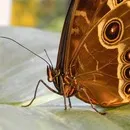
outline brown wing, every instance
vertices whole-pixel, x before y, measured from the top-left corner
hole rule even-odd
[[[97,21],[102,17],[110,10],[106,3],[108,1],[106,0],[81,0],[79,1],[78,1],[76,9],[74,12],[74,17],[72,23],[71,30],[68,42],[67,51],[67,55],[65,59],[66,63],[66,70],[68,70],[70,65],[77,56],[77,54],[81,48],[82,44],[85,44],[82,42],[85,36]],[[105,5],[105,9],[104,7]]]
[[[115,106],[120,105],[124,103],[130,102],[130,94],[129,92],[130,88],[130,84],[128,80],[130,79],[129,72],[129,67],[125,67],[130,65],[130,63],[128,60],[126,64],[126,57],[128,57],[125,52],[129,51],[130,45],[129,35],[130,33],[130,23],[128,19],[130,19],[130,1],[124,1],[118,5],[118,1],[114,0],[110,2],[109,0],[108,1],[98,0],[99,1],[91,0],[86,0],[86,4],[81,0],[78,6],[76,11],[81,11],[85,12],[85,17],[82,16],[78,17],[76,15],[73,21],[73,25],[71,37],[70,44],[72,51],[69,50],[69,58],[72,59],[68,61],[72,70],[72,75],[75,76],[80,86],[84,87],[85,91],[79,92],[76,96],[82,100],[88,102],[85,92],[86,91],[88,93],[93,103],[102,105],[103,106]],[[117,36],[117,32],[113,36],[114,29],[119,32]],[[120,28],[114,28],[118,26]]]
[[[76,52],[78,52],[81,45],[81,41],[84,36],[89,29],[92,24],[92,22],[95,22],[107,12],[108,12],[109,8],[109,7],[104,8],[102,7],[106,2],[108,0],[71,0],[70,6],[66,17],[63,29],[60,44],[58,54],[56,69],[64,70],[63,71],[63,72],[67,72],[69,68],[70,62],[71,64],[72,59]],[[96,15],[100,10],[98,9],[102,8],[102,16],[95,17]]]
[[[66,17],[64,24],[64,26],[62,32],[60,43],[58,53],[57,60],[56,69],[62,71],[61,73],[64,73],[65,72],[64,68],[66,63],[65,58],[68,54],[67,55],[67,51],[68,47],[67,49],[69,43],[68,40],[70,36],[70,30],[74,15],[74,13],[73,13],[75,10],[77,4],[76,3],[80,0],[71,0],[70,4]]]

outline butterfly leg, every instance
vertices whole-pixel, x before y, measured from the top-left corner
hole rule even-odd
[[[93,110],[102,115],[105,115],[107,113],[105,112],[100,112],[94,107],[90,98],[87,92],[86,93],[86,89],[83,89],[82,87],[82,89],[86,95]]]
[[[72,106],[71,102],[70,97],[68,97],[69,107],[72,108]]]
[[[35,89],[34,96],[30,103],[26,105],[22,105],[22,107],[27,107],[31,105],[36,98],[37,91],[40,83],[42,83],[51,91],[55,93],[61,95],[59,93],[47,85],[43,80],[39,80]]]
[[[64,97],[64,102],[65,110],[67,110],[67,105],[66,100],[66,96],[62,96]],[[70,97],[68,97],[69,107],[72,108]]]
[[[64,110],[67,110],[66,100],[66,96],[64,95],[63,94],[64,102]]]
[[[64,110],[67,110],[66,97],[65,90],[64,86],[65,88],[64,84],[63,79],[60,75],[59,79],[60,77],[60,83],[63,95],[64,101]]]

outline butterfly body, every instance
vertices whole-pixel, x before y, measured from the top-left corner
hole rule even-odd
[[[47,72],[50,79],[49,81],[53,82],[59,94],[64,96],[64,99],[69,97],[74,96],[85,102],[99,105],[104,107],[119,106],[130,102],[130,21],[127,19],[130,19],[130,0],[72,0],[68,11],[64,25],[61,39],[59,49],[56,68],[48,67]]]

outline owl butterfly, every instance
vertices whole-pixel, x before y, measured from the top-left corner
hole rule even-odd
[[[75,96],[86,103],[90,103],[93,109],[98,112],[93,106],[93,104],[99,105],[104,107],[108,107],[119,106],[130,102],[130,20],[130,0],[71,0],[67,15],[65,20],[60,43],[57,61],[56,67],[54,69],[52,65],[48,65],[47,68],[48,81],[53,83],[56,89],[49,87],[43,80],[39,80],[38,85],[37,83],[36,92],[40,81],[49,89],[53,92],[63,96],[64,98],[65,109],[67,109],[66,98],[68,98],[70,108],[71,105],[70,97]]]

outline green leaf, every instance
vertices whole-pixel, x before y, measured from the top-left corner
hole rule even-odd
[[[0,104],[0,129],[9,130],[71,130],[130,130],[130,104],[119,107],[108,109],[102,109],[98,107],[96,108],[100,111],[104,110],[108,113],[103,116],[93,111],[91,107],[87,104],[74,98],[72,100],[73,109],[64,110],[63,98],[47,90],[44,85],[40,84],[39,90],[37,94],[37,98],[31,106],[26,108],[22,107],[21,108],[21,104],[27,104],[33,97],[35,88],[37,83],[39,79],[43,79],[48,84],[53,87],[53,84],[49,84],[47,81],[46,72],[46,63],[29,52],[12,42],[8,40],[4,39],[0,39]],[[57,50],[59,43],[60,35],[54,33],[46,32],[35,29],[30,28],[8,27],[0,27],[0,35],[10,37],[14,39],[30,49],[41,56],[47,59],[43,49],[46,49],[54,65],[55,65],[56,61]]]

